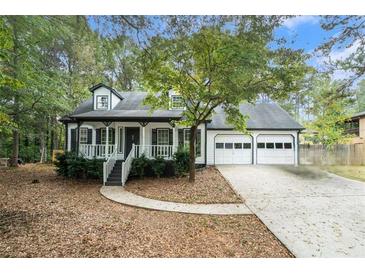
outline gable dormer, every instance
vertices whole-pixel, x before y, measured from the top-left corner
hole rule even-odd
[[[185,109],[183,101],[183,97],[177,93],[173,91],[170,91],[169,94],[170,101],[169,104],[169,109],[172,110],[183,110]]]
[[[95,85],[89,89],[93,94],[93,109],[96,110],[105,111],[114,109],[114,108],[123,98],[119,93],[112,88],[104,84],[100,83],[96,85]]]

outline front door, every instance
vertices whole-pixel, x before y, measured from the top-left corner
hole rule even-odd
[[[139,137],[140,131],[139,127],[126,127],[125,130],[125,157],[127,157],[132,147],[132,144],[139,145],[140,138]]]

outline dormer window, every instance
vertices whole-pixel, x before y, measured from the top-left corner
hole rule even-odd
[[[108,95],[100,95],[96,96],[96,109],[101,110],[107,110],[108,108],[108,104],[109,100],[108,99]]]
[[[171,109],[184,109],[184,104],[182,96],[178,95],[172,95],[171,98]]]

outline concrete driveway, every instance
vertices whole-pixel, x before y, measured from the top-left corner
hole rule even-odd
[[[246,201],[247,206],[255,213],[276,236],[296,257],[365,257],[365,183],[343,178],[332,174],[327,173],[313,167],[263,166],[242,166],[226,165],[217,167],[225,178],[229,180],[233,187]]]

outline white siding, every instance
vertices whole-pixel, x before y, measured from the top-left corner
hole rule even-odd
[[[108,110],[113,109],[120,101],[121,100],[108,89],[104,87],[101,87],[93,91],[94,95],[93,97],[94,103],[93,101],[94,109],[95,111],[96,109],[96,97],[99,95],[107,95],[109,100],[108,101]],[[111,106],[110,103],[110,99],[111,101]]]

